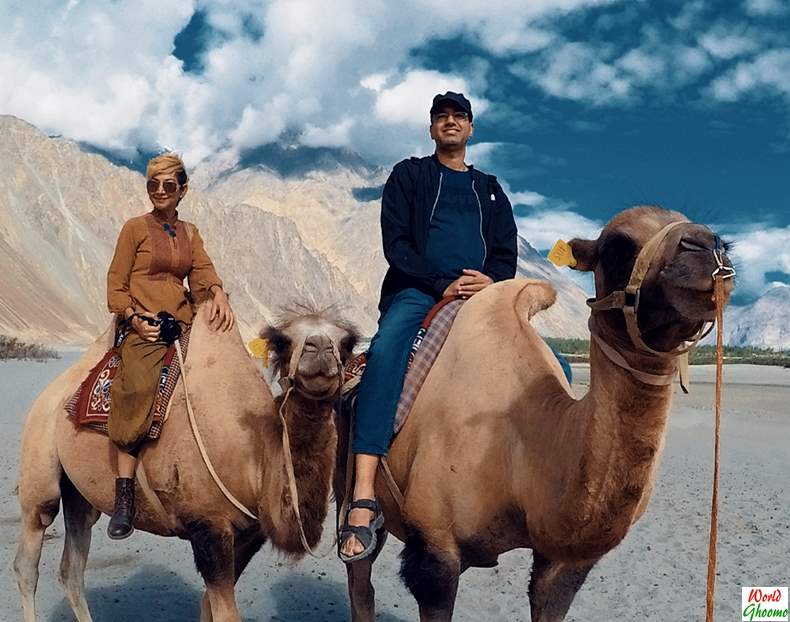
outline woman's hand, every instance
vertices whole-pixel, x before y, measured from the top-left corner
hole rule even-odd
[[[209,325],[214,330],[228,331],[235,325],[235,318],[229,303],[227,295],[222,288],[217,285],[210,289],[214,292],[210,303],[209,312]]]
[[[159,340],[160,328],[158,324],[158,318],[153,313],[147,312],[142,312],[133,316],[131,320],[131,326],[144,341],[153,342]],[[157,321],[157,325],[153,325],[138,316],[143,316]]]

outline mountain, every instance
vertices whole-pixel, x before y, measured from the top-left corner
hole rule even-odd
[[[49,137],[25,122],[9,116],[0,116],[0,262],[0,332],[28,340],[68,343],[87,343],[106,328],[110,318],[106,310],[105,286],[106,272],[120,227],[127,218],[150,210],[142,175],[113,164],[101,155],[86,153],[75,142]],[[375,326],[375,301],[360,295],[338,267],[306,245],[292,220],[252,206],[227,204],[191,188],[180,209],[182,217],[196,223],[230,295],[246,337],[285,308],[302,303],[324,308],[340,302],[346,316],[368,334]]]
[[[765,347],[780,350],[790,350],[790,286],[782,285],[772,288],[751,304],[739,307],[731,307],[725,311],[724,326],[724,340],[727,345]],[[705,343],[716,343],[708,337]]]
[[[203,192],[223,202],[249,204],[293,220],[306,244],[321,254],[342,272],[364,297],[376,302],[386,267],[381,246],[380,220],[380,196],[388,171],[371,168],[336,166],[326,170],[311,170],[301,177],[284,176],[268,166],[257,165],[251,168],[204,171],[198,169],[195,176]],[[574,281],[561,273],[524,240],[519,238],[518,276],[550,280],[559,293],[554,306],[535,317],[533,323],[544,336],[588,338],[586,295]]]
[[[375,330],[379,289],[386,266],[380,243],[379,198],[387,171],[367,164],[350,152],[279,145],[245,154],[241,161],[198,166],[179,214],[197,225],[229,293],[246,339],[286,308],[305,303],[320,308],[335,305],[368,336]],[[87,343],[106,328],[110,318],[106,309],[105,286],[106,272],[121,225],[127,218],[150,210],[142,174],[109,161],[105,155],[61,137],[49,137],[25,122],[10,116],[0,116],[0,323],[0,332],[27,340],[60,343]],[[518,275],[552,280],[559,293],[557,305],[535,318],[536,327],[545,335],[587,337],[584,292],[542,258],[525,240],[519,240]]]

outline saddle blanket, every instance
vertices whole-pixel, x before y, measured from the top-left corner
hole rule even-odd
[[[107,424],[111,406],[110,388],[121,361],[116,347],[110,349],[91,371],[65,406],[66,413],[76,426],[83,426],[107,435]],[[166,352],[161,371],[154,404],[154,412],[151,426],[144,440],[153,440],[158,438],[168,415],[168,407],[180,374],[180,365],[175,349],[175,344],[171,344]],[[182,357],[186,358],[190,331],[186,330],[180,338]]]
[[[443,299],[433,307],[421,324],[412,344],[403,388],[398,403],[393,429],[393,436],[400,431],[427,376],[446,339],[454,320],[464,301],[453,296]],[[346,402],[356,390],[366,365],[368,353],[364,352],[348,362],[344,370],[344,383],[342,391]]]

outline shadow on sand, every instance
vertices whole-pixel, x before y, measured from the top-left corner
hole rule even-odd
[[[142,568],[118,585],[87,589],[87,601],[95,621],[134,622],[147,619],[153,622],[193,622],[198,621],[201,592],[183,580],[178,574],[163,566],[151,565]],[[258,592],[254,603],[238,601],[245,622],[344,622],[350,619],[345,584],[316,577],[309,577],[296,574],[279,578]],[[49,618],[47,622],[61,622],[74,620],[70,607],[64,597]],[[406,622],[405,618],[385,614],[377,616],[377,622]]]
[[[199,617],[200,600],[202,593],[187,583],[174,572],[163,566],[149,565],[141,568],[134,574],[117,585],[86,589],[87,599],[93,619],[97,621],[111,620],[115,622],[137,622],[144,620],[167,622],[195,622]],[[49,618],[49,622],[59,622],[70,621],[74,619],[71,609],[64,597],[58,606]]]
[[[303,622],[347,622],[350,618],[346,584],[325,579],[298,575],[290,577],[282,577],[270,585],[270,597],[274,602],[273,611],[265,611],[262,607],[255,610],[254,619],[260,621],[292,622],[296,620]],[[389,614],[380,614],[376,616],[377,622],[406,622],[405,618],[395,617]]]

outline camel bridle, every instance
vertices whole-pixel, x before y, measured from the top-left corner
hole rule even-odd
[[[299,362],[303,353],[306,337],[302,337],[293,352],[289,362],[288,376],[281,378],[279,382],[284,392],[284,397],[278,412],[282,426],[282,445],[290,495],[299,530],[301,543],[307,553],[316,558],[323,557],[327,554],[319,556],[314,553],[307,541],[300,512],[298,492],[296,484],[289,438],[285,416],[285,407],[295,387],[295,378]],[[189,397],[186,381],[186,370],[181,352],[179,340],[176,340],[176,350],[181,368],[181,375],[185,393],[186,403],[190,425],[201,456],[213,480],[228,501],[241,512],[252,520],[258,520],[256,514],[235,497],[222,481],[213,466],[198,428]],[[334,341],[330,340],[332,344],[332,352],[337,364],[339,381],[342,381],[343,368],[338,348]],[[160,503],[156,510],[166,515]],[[338,382],[339,392],[342,382]]]
[[[600,337],[594,329],[591,317],[591,336],[600,347],[603,353],[615,364],[630,371],[635,377],[645,383],[655,385],[666,385],[671,384],[676,373],[680,372],[682,389],[687,393],[688,352],[713,329],[714,322],[703,322],[701,327],[691,339],[669,351],[656,350],[645,343],[638,325],[638,314],[641,296],[641,289],[647,274],[662,244],[670,233],[680,226],[691,224],[687,221],[675,221],[666,225],[648,240],[637,256],[626,287],[622,290],[615,291],[599,300],[593,298],[586,300],[593,313],[621,308],[625,319],[627,331],[633,345],[642,352],[655,357],[677,360],[677,371],[670,374],[653,374],[637,370],[630,366],[619,352]],[[727,279],[735,276],[735,269],[724,264],[724,252],[719,238],[715,235],[715,246],[713,252],[716,268],[711,275],[714,282],[718,278]]]
[[[310,546],[305,535],[299,504],[299,499],[294,470],[290,442],[285,415],[285,409],[288,401],[296,387],[296,375],[299,363],[303,354],[307,336],[305,335],[300,338],[292,352],[289,362],[288,375],[280,378],[278,382],[284,393],[283,399],[278,412],[282,427],[282,444],[290,496],[299,531],[301,544],[308,554],[317,559],[325,557],[327,553],[317,555]],[[332,354],[336,362],[338,379],[338,394],[341,389],[343,377],[343,367],[338,347],[334,341],[330,339],[332,346]],[[334,542],[329,550],[335,546]],[[308,399],[314,399],[307,395]]]

